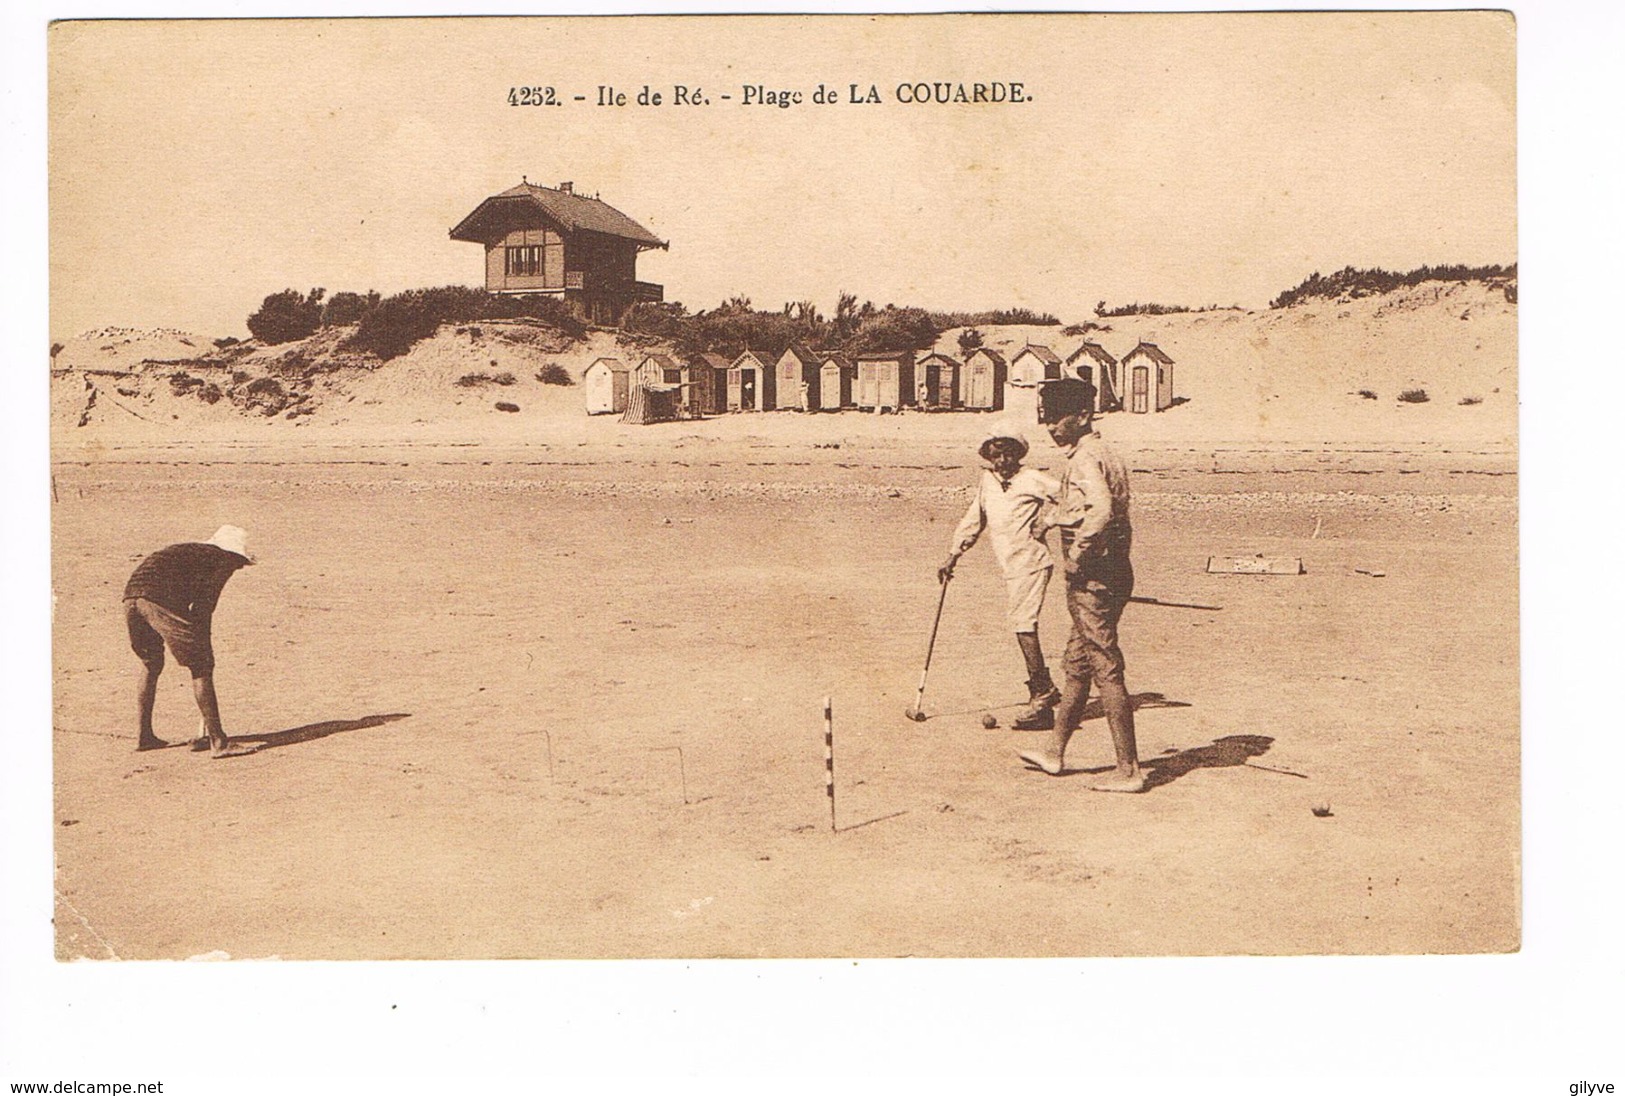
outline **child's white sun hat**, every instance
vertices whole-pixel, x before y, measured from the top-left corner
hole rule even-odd
[[[228,524],[220,527],[206,543],[241,556],[251,564],[255,561],[247,546],[247,532],[240,527]]]

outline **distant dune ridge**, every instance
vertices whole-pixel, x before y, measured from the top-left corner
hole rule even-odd
[[[189,439],[306,444],[363,439],[577,444],[598,441],[652,444],[674,431],[795,444],[859,438],[935,441],[971,439],[986,425],[981,414],[737,414],[699,422],[639,427],[622,425],[616,416],[587,417],[580,387],[543,383],[537,375],[555,363],[577,382],[593,360],[611,356],[633,366],[646,354],[670,350],[664,343],[622,345],[613,331],[592,330],[579,342],[539,321],[501,320],[444,327],[399,357],[384,362],[340,349],[349,328],[324,328],[308,339],[266,347],[252,341],[219,347],[209,338],[172,330],[100,329],[69,340],[52,354],[51,418],[54,447],[179,443]],[[1065,335],[1058,326],[981,326],[984,344],[1011,356],[1029,342],[1048,346],[1064,359],[1087,338],[1120,359],[1142,340],[1154,343],[1173,359],[1175,407],[1157,414],[1106,414],[1101,429],[1131,442],[1276,444],[1439,443],[1512,450],[1517,433],[1517,294],[1503,283],[1433,281],[1363,298],[1317,299],[1274,310],[1237,309],[1108,317],[1085,335]],[[934,348],[959,358],[958,328],[943,333]]]

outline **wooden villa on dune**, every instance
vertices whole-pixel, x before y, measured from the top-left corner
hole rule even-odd
[[[1134,413],[1160,412],[1172,406],[1174,400],[1172,370],[1173,360],[1154,344],[1142,341],[1126,355],[1119,364],[1126,390],[1125,409]]]
[[[988,347],[980,347],[968,356],[962,372],[961,395],[963,405],[966,409],[1001,411],[1004,407],[1004,390],[1009,368],[1002,354]]]
[[[451,239],[480,244],[485,248],[485,288],[492,293],[550,295],[564,299],[585,321],[616,325],[630,304],[663,301],[663,286],[636,280],[636,257],[644,250],[670,247],[630,217],[596,198],[575,193],[570,181],[551,189],[525,182],[485,199],[450,231]]]

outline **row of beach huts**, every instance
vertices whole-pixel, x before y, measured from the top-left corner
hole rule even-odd
[[[630,367],[617,358],[598,358],[582,377],[587,414],[620,414],[628,422],[648,422],[756,411],[895,411],[907,408],[936,411],[1001,411],[1036,405],[1037,387],[1045,381],[1077,376],[1093,384],[1098,411],[1158,412],[1174,404],[1172,359],[1154,344],[1141,341],[1119,361],[1097,343],[1085,341],[1064,359],[1047,346],[1028,344],[1008,360],[993,348],[976,348],[961,361],[941,352],[815,352],[794,343],[776,358],[748,349],[732,360],[709,352],[680,358],[664,353],[649,354]]]

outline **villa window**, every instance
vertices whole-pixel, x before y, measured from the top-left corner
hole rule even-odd
[[[509,277],[542,277],[544,272],[544,248],[539,245],[525,245],[506,247],[505,275]]]

